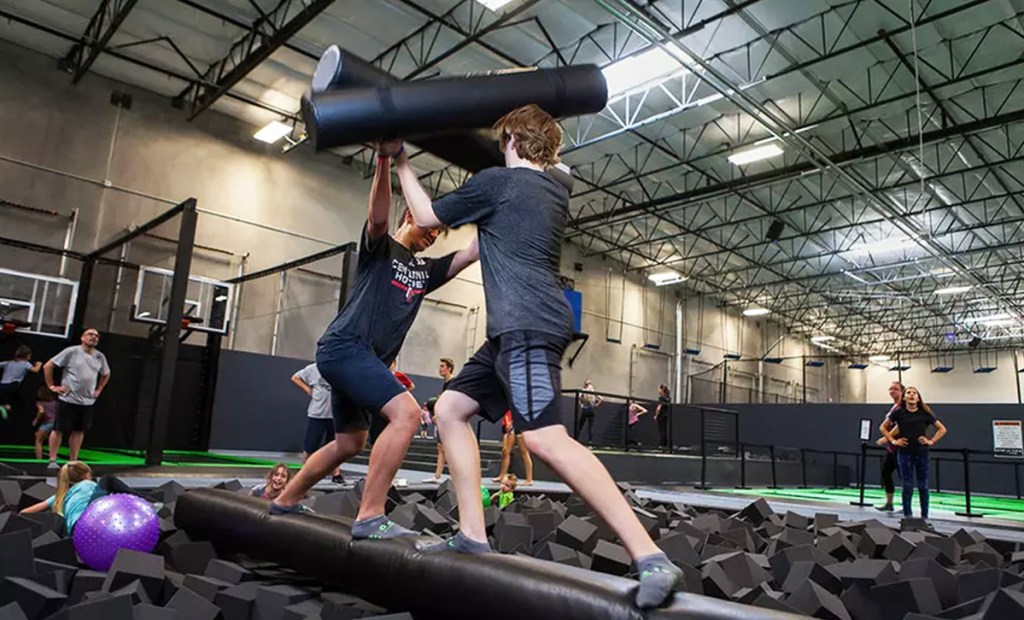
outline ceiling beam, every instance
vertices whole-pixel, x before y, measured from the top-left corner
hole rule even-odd
[[[199,83],[191,85],[175,98],[180,102],[189,101],[191,105],[189,120],[193,120],[243,79],[321,13],[333,4],[335,0],[312,0],[307,4],[294,0],[281,0],[275,8],[258,18],[247,32],[233,44],[225,57],[211,65]],[[297,6],[303,7],[296,13],[293,9]]]
[[[76,84],[81,80],[98,57],[103,51],[113,36],[139,0],[103,0],[89,22],[79,41],[73,45],[65,57],[60,61],[59,66],[73,74],[72,83]]]

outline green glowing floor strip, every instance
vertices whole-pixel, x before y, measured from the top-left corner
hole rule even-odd
[[[719,492],[758,496],[767,498],[788,499],[847,504],[859,497],[859,491],[855,489],[808,489],[788,488],[774,489],[760,488],[758,489],[715,489]],[[971,496],[972,511],[979,512],[991,517],[1019,521],[1024,521],[1024,500],[976,495]],[[952,512],[965,510],[964,496],[959,494],[941,493],[931,492],[930,497],[931,508]],[[865,501],[878,505],[884,501],[884,493],[877,489],[867,489],[865,493]],[[895,505],[898,510],[900,506],[900,494],[897,488]],[[915,497],[914,510],[919,508]]]
[[[188,451],[169,450],[164,452],[164,466],[234,467],[268,468],[274,465],[273,461],[235,456]],[[90,449],[82,448],[79,453],[79,459],[94,465],[136,467],[145,466],[145,452],[120,449]],[[17,445],[0,445],[0,461],[7,463],[38,463],[34,456],[33,446]],[[65,461],[68,457],[68,451],[66,446],[59,451],[59,458]]]

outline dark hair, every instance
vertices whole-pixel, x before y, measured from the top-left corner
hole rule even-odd
[[[910,386],[903,390],[903,396],[900,405],[905,411],[907,407],[906,402],[906,392],[912,389],[916,391],[919,397],[918,408],[931,415],[933,415],[933,411],[930,407],[924,400],[919,389],[913,386]]]
[[[19,345],[15,351],[14,355],[15,359],[26,359],[31,357],[32,353],[31,349],[25,345]]]
[[[36,398],[37,402],[50,402],[55,400],[56,396],[52,390],[46,385],[42,385],[37,389]]]
[[[440,362],[445,365],[451,370],[454,371],[455,366],[452,359],[447,357],[440,358]]]
[[[88,327],[84,329],[83,328],[82,335],[83,335],[89,331],[95,331],[99,337],[100,332],[98,328],[92,327]]]
[[[510,137],[515,137],[515,149],[518,156],[533,163],[552,166],[559,162],[558,154],[562,143],[562,130],[552,116],[535,104],[530,104],[516,109],[506,114],[495,123],[493,128],[498,134],[500,148],[504,151]]]

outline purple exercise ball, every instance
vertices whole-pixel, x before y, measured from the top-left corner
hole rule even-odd
[[[141,498],[128,494],[112,494],[93,501],[75,524],[73,534],[73,544],[81,560],[93,570],[102,571],[108,570],[120,549],[128,549],[148,553],[154,549],[159,539],[159,520],[152,506]]]

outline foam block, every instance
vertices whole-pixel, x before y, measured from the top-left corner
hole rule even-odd
[[[785,602],[806,615],[833,620],[853,620],[838,597],[828,591],[813,581],[805,581]]]
[[[801,615],[801,611],[791,606],[787,603],[781,600],[768,595],[762,594],[753,603],[754,606],[767,609],[770,609],[794,615]]]
[[[31,620],[45,618],[57,612],[67,602],[67,596],[24,577],[9,577],[0,582],[0,607],[12,603],[17,603],[25,614]]]
[[[985,542],[972,545],[963,548],[962,553],[962,560],[977,564],[979,563],[994,567],[1003,567],[1004,560],[1001,554]]]
[[[767,501],[763,497],[748,505],[740,511],[739,516],[755,526],[761,525],[773,512]]]
[[[258,585],[253,582],[245,582],[219,591],[215,595],[213,602],[221,610],[224,620],[249,620],[255,601]]]
[[[28,618],[18,604],[13,602],[4,605],[0,605],[0,618],[7,620],[28,620]]]
[[[822,529],[835,526],[839,521],[838,515],[830,513],[816,513],[813,522],[815,534],[819,533]]]
[[[867,587],[872,587],[897,581],[897,574],[894,565],[891,561],[860,558],[851,562],[837,563],[826,568],[841,581],[845,589],[857,584]]]
[[[781,533],[774,537],[777,550],[804,545],[812,545],[815,540],[814,534],[804,530],[786,527]]]
[[[730,599],[740,588],[729,577],[721,566],[716,563],[708,563],[701,569],[702,583],[704,594],[710,596],[723,599]]]
[[[106,573],[89,570],[79,570],[74,575],[68,595],[68,604],[74,604],[80,602],[86,593],[90,592],[99,591],[102,589],[107,577]]]
[[[153,600],[150,598],[141,582],[138,579],[125,586],[110,593],[112,597],[123,598],[130,601],[131,605],[140,604],[152,604]]]
[[[156,488],[151,494],[161,499],[159,500],[165,504],[168,504],[175,501],[177,497],[186,491],[185,487],[174,481],[170,481]]]
[[[821,551],[828,554],[841,562],[854,559],[858,556],[857,548],[850,539],[850,535],[844,531],[840,531],[830,536],[818,540],[817,548]]]
[[[962,550],[962,545],[954,538],[936,538],[930,539],[925,543],[939,550],[940,555],[936,560],[941,564],[948,567],[957,565],[961,562]]]
[[[165,557],[169,565],[177,571],[182,573],[203,574],[209,562],[216,558],[216,553],[212,544],[206,540],[199,542],[191,542],[173,545],[165,552]]]
[[[982,616],[983,620],[997,620],[1009,618],[1024,618],[1024,593],[1003,588],[997,591],[989,606]]]
[[[221,612],[219,608],[209,601],[198,594],[187,588],[181,587],[167,603],[164,607],[177,610],[179,616],[191,620],[215,620]]]
[[[894,535],[886,546],[882,558],[902,563],[915,549],[916,545],[900,535]]]
[[[979,616],[990,606],[995,597],[995,592],[986,596],[970,600],[953,607],[946,609],[938,615],[939,617],[948,620],[958,620],[965,618]]]
[[[134,605],[133,612],[133,620],[183,620],[175,609],[163,608],[148,604]]]
[[[307,600],[284,608],[279,616],[281,620],[320,620],[320,613],[323,604],[318,601],[312,600]]]
[[[999,588],[1002,580],[1002,572],[994,567],[979,570],[960,572],[956,577],[961,601],[966,601],[986,596]]]
[[[931,581],[935,587],[942,610],[958,605],[961,600],[959,594],[958,581],[954,575],[934,560],[930,559],[920,559],[904,562],[901,566],[899,572],[899,580],[922,578]]]
[[[911,579],[874,586],[871,590],[872,598],[877,601],[881,610],[883,620],[902,620],[906,614],[914,612],[934,615],[941,612],[942,608],[934,585],[927,579]]]
[[[59,613],[52,617],[52,620],[134,620],[133,608],[128,598],[124,597],[109,598],[85,601],[72,606],[66,607]]]
[[[880,559],[883,558],[887,546],[895,535],[891,529],[887,528],[880,528],[870,527],[865,529],[861,534],[861,538],[858,548],[861,553],[870,558]]]
[[[783,525],[788,528],[793,528],[801,530],[806,530],[810,528],[812,520],[809,518],[790,511],[788,511],[783,517]]]
[[[11,480],[0,480],[0,507],[6,506],[15,509],[17,508],[22,494],[22,490],[18,483]]]
[[[528,525],[524,525],[508,524],[503,527],[501,531],[497,536],[499,553],[514,553],[517,549],[527,553],[532,549],[533,532],[533,528]]]
[[[733,584],[739,588],[751,588],[772,579],[771,573],[762,567],[748,554],[744,552],[735,552],[714,558],[708,561],[709,564],[715,563],[720,566]]]
[[[534,557],[562,564],[577,566],[581,566],[577,552],[570,548],[553,542],[547,542],[541,544],[534,555]]]
[[[31,532],[27,529],[24,529],[0,535],[0,580],[6,577],[31,577],[33,573],[34,551],[33,553]]]
[[[985,537],[975,530],[966,530],[961,528],[951,536],[960,546],[962,548],[980,543],[985,542]]]
[[[799,590],[806,581],[812,581],[831,593],[838,596],[843,591],[842,581],[824,567],[812,561],[797,561],[792,564],[786,579],[782,586],[782,590],[787,593],[792,594]]]
[[[535,541],[548,535],[553,534],[559,524],[564,520],[554,510],[532,510],[521,513],[527,518],[528,522],[533,529]]]
[[[61,537],[54,532],[50,531],[45,531],[41,534],[33,538],[32,543],[33,548],[61,540]]]
[[[37,513],[25,514],[19,515],[23,518],[39,526],[33,529],[37,536],[46,532],[52,532],[61,536],[66,535],[66,530],[63,517],[52,512],[48,511]]]
[[[215,597],[218,592],[231,586],[232,584],[212,577],[200,576],[190,574],[185,576],[182,586],[188,588],[212,602],[214,602]]]
[[[776,583],[784,583],[792,564],[797,561],[806,560],[813,561],[824,566],[836,565],[836,560],[830,556],[809,545],[803,545],[786,549],[773,555],[769,559],[770,567]]]
[[[278,620],[285,607],[295,605],[311,598],[313,595],[305,591],[290,585],[282,584],[281,585],[263,586],[258,587],[252,613],[252,620]]]
[[[19,511],[46,500],[51,496],[55,495],[56,488],[44,482],[37,482],[26,488],[23,489],[18,505]]]
[[[601,539],[597,543],[591,555],[592,561],[590,569],[595,571],[620,576],[626,575],[630,570],[632,563],[632,559],[624,547],[609,542]]]
[[[437,510],[421,504],[416,504],[414,516],[414,529],[421,531],[430,531],[439,535],[443,535],[451,531],[451,524],[448,519],[443,516]]]
[[[586,521],[576,516],[570,516],[557,527],[555,541],[557,543],[585,553],[593,549],[596,544],[595,536],[598,528]]]
[[[232,584],[236,584],[255,579],[255,575],[249,570],[236,563],[219,559],[213,559],[207,566],[203,576],[208,577]]]
[[[24,530],[29,532],[30,538],[34,538],[42,533],[39,531],[38,524],[11,512],[0,513],[0,535],[4,535]]]
[[[53,570],[49,572],[41,574],[37,574],[34,579],[37,583],[66,595],[70,592],[74,577],[77,572],[77,568],[73,567],[68,569]]]
[[[165,575],[163,558],[159,556],[125,549],[120,549],[115,557],[102,588],[103,592],[111,592],[127,585],[135,580],[139,580],[151,601],[160,600]]]
[[[660,539],[655,543],[661,550],[665,552],[669,559],[678,565],[680,564],[695,567],[699,566],[701,561],[695,549],[688,538],[682,534],[674,533]]]
[[[870,586],[862,584],[857,584],[845,589],[840,598],[841,601],[854,620],[876,620],[881,617],[881,611],[879,606],[871,596]]]
[[[72,538],[65,538],[39,544],[34,547],[34,554],[37,559],[47,560],[64,564],[72,565],[76,565],[78,561]]]

